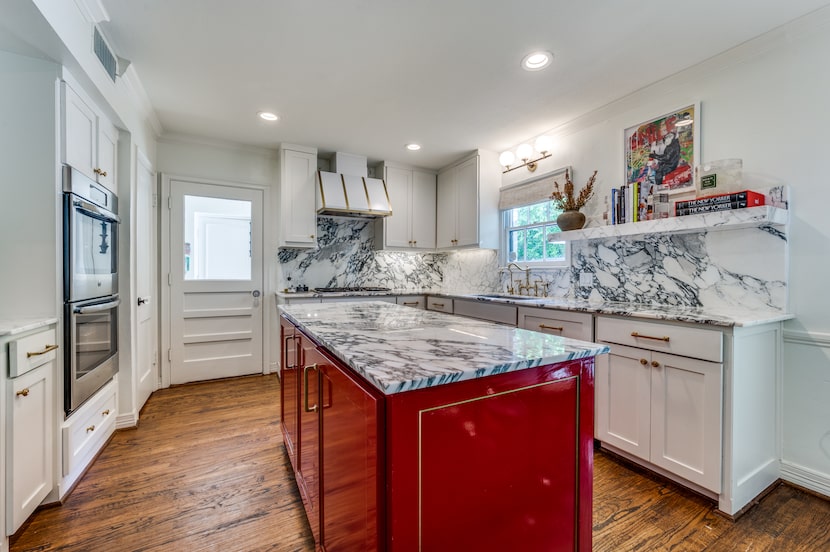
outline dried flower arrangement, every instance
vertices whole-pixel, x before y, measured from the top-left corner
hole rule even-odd
[[[596,169],[586,184],[580,191],[578,196],[574,197],[574,185],[570,178],[569,172],[566,168],[565,175],[565,182],[564,189],[561,191],[558,182],[554,181],[554,190],[550,197],[556,206],[563,211],[578,210],[582,208],[593,195],[593,187],[597,173]]]

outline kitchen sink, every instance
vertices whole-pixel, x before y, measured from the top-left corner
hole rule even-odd
[[[539,300],[543,299],[542,297],[528,296],[524,296],[512,295],[504,293],[496,293],[492,294],[478,294],[474,296],[478,298],[489,299],[502,299],[514,301],[518,301]]]

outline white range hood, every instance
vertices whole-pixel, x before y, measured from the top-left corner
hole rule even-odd
[[[392,214],[390,202],[385,183],[382,179],[322,171],[318,171],[317,176],[318,189],[317,198],[317,214],[322,215],[347,216],[370,218],[386,217]]]

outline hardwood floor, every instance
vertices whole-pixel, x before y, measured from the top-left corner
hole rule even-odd
[[[257,376],[170,388],[154,393],[142,413],[139,429],[118,432],[63,506],[37,512],[12,545],[11,552],[56,550],[94,552],[157,551],[314,551],[313,543],[278,430],[279,386],[276,376]],[[830,502],[786,485],[780,486],[735,523],[715,513],[712,502],[598,452],[595,457],[594,551],[672,550],[677,551],[830,551]]]

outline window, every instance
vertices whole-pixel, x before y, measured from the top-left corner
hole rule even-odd
[[[514,262],[525,263],[532,266],[561,267],[569,267],[569,260],[567,242],[561,241],[555,241],[555,235],[560,232],[556,219],[561,212],[554,206],[552,201],[547,200],[525,206],[508,209],[504,211],[504,257],[507,262]]]
[[[251,280],[251,201],[185,195],[184,271],[186,280]]]

